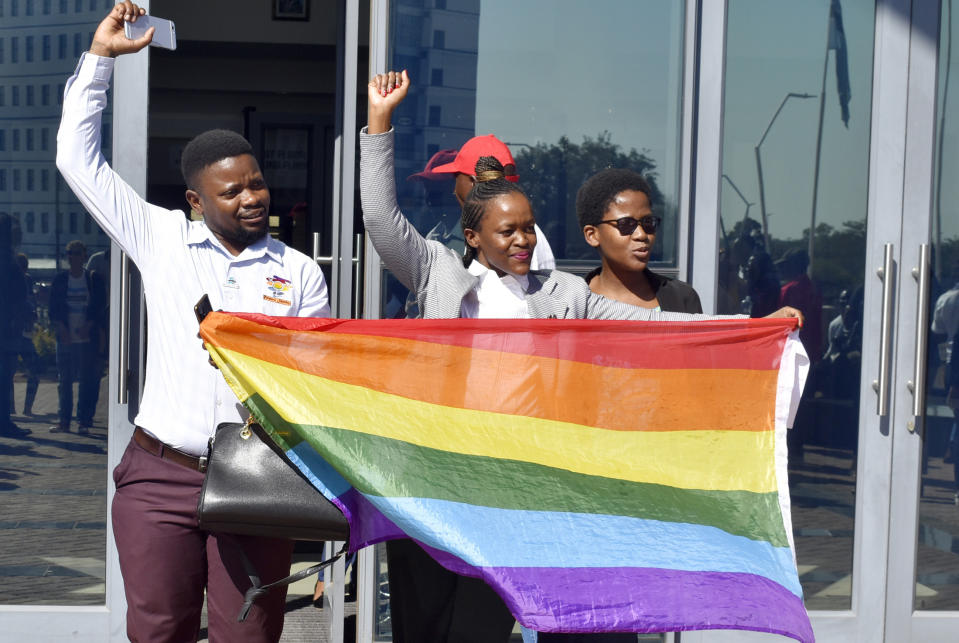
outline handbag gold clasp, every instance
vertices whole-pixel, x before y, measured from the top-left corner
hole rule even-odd
[[[251,426],[254,421],[252,414],[248,418],[244,426],[240,432],[240,437],[245,440],[248,440],[252,435],[252,431]]]

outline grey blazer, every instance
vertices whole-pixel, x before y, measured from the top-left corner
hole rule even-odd
[[[439,242],[425,239],[399,210],[396,197],[394,162],[394,132],[371,135],[364,128],[360,133],[360,190],[364,223],[374,247],[389,270],[415,295],[423,318],[460,318],[463,299],[479,280],[464,267],[462,257]],[[687,320],[716,318],[699,315],[659,312],[611,300],[591,292],[585,281],[579,276],[556,270],[538,270],[529,272],[529,291],[526,297],[530,316],[535,318],[586,319]]]

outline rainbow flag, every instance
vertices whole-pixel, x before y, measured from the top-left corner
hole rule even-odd
[[[803,641],[813,641],[793,554],[786,471],[786,422],[801,389],[801,345],[792,333],[794,320],[701,321],[692,323],[554,320],[324,320],[213,313],[202,324],[201,333],[215,362],[242,402],[314,485],[341,508],[351,524],[351,550],[392,538],[411,536],[449,570],[482,578],[499,593],[520,623],[533,630],[576,632],[738,629],[777,633]]]

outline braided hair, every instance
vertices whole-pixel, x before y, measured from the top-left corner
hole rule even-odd
[[[479,158],[475,166],[476,182],[464,201],[461,213],[461,227],[465,234],[465,229],[479,230],[488,202],[496,198],[512,193],[518,193],[528,199],[527,195],[518,185],[505,179],[505,171],[503,165],[494,156],[485,156]],[[465,253],[463,258],[464,266],[468,267],[476,257],[477,250],[467,243]]]

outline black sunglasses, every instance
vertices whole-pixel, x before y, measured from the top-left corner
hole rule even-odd
[[[661,217],[648,215],[641,218],[627,217],[623,217],[616,219],[602,221],[599,223],[606,223],[615,226],[622,236],[628,236],[632,234],[638,226],[642,226],[643,230],[646,234],[654,234],[657,230],[662,221]]]

